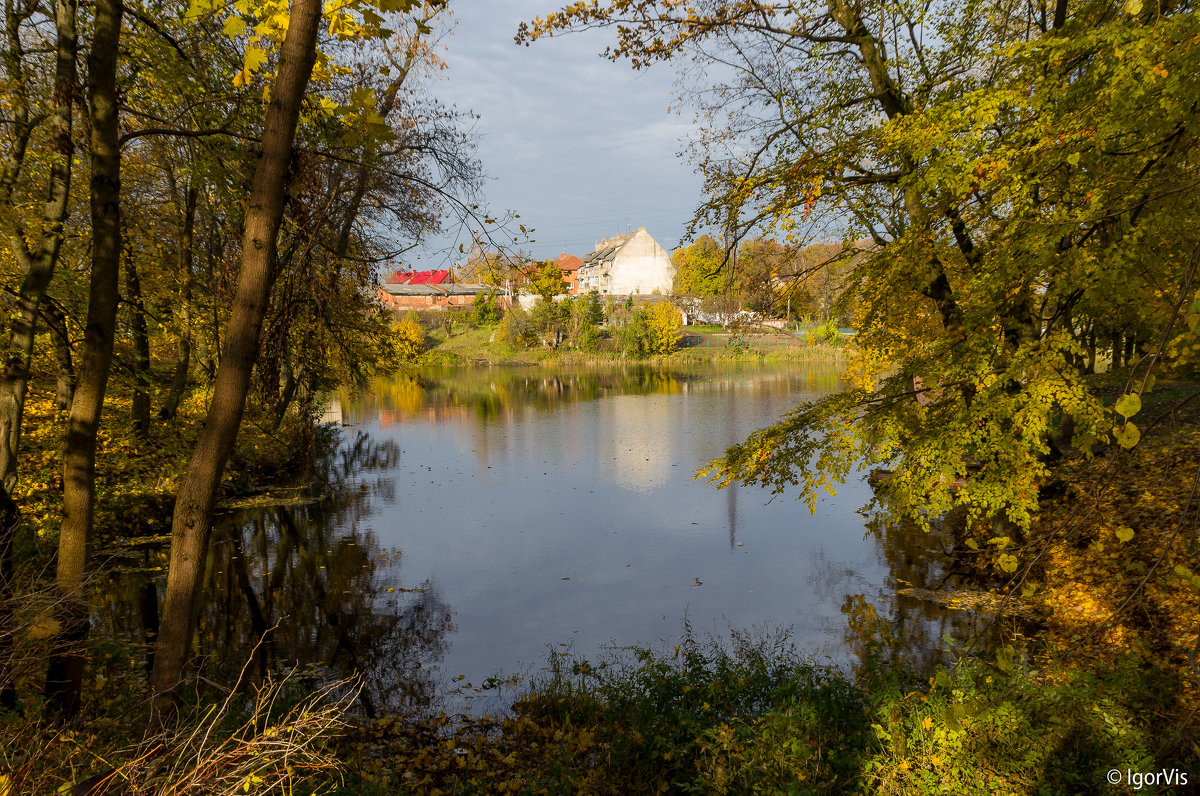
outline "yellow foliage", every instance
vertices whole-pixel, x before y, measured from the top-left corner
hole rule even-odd
[[[649,348],[651,353],[662,354],[670,353],[677,348],[680,334],[682,329],[682,317],[679,310],[669,303],[661,302],[653,305],[650,310],[648,319],[649,331]]]
[[[389,339],[394,355],[400,362],[413,362],[419,359],[424,353],[426,349],[426,340],[425,333],[414,312],[408,312],[402,320],[392,328]]]

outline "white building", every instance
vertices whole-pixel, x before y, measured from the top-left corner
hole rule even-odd
[[[595,251],[583,258],[583,263],[578,270],[578,290],[581,295],[596,289],[601,295],[646,295],[656,292],[663,295],[670,295],[673,287],[674,267],[667,252],[641,227],[637,231],[605,239],[596,245]]]

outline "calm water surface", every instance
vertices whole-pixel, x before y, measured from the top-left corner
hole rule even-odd
[[[795,641],[819,658],[843,665],[849,658],[843,609],[850,595],[865,595],[886,613],[895,561],[867,531],[857,511],[872,496],[865,482],[852,482],[819,503],[815,516],[792,495],[775,497],[755,488],[717,489],[692,477],[696,470],[755,429],[776,421],[797,404],[841,389],[837,372],[827,365],[743,366],[665,373],[648,368],[557,370],[523,368],[424,371],[377,386],[372,394],[341,406],[341,422],[377,441],[395,443],[394,466],[374,476],[378,498],[356,528],[399,552],[404,581],[428,583],[452,611],[454,629],[447,637],[441,675],[477,684],[493,673],[526,673],[545,664],[549,648],[569,647],[587,657],[610,645],[674,643],[686,617],[696,631],[724,634],[731,628],[791,626]]]
[[[552,650],[602,658],[613,645],[667,647],[677,643],[686,620],[697,634],[790,627],[793,640],[817,659],[844,667],[863,649],[864,614],[875,613],[918,666],[939,654],[943,632],[963,628],[968,618],[896,592],[906,587],[935,588],[946,579],[937,536],[893,527],[870,534],[859,510],[871,497],[868,485],[856,480],[820,502],[814,515],[792,496],[736,487],[720,491],[692,477],[696,470],[755,429],[774,422],[797,404],[841,389],[837,373],[830,367],[741,365],[668,372],[642,367],[582,369],[483,368],[417,372],[374,385],[368,395],[333,402],[327,418],[342,425],[340,448],[321,464],[322,497],[258,503],[229,510],[219,519],[206,571],[206,603],[197,629],[200,671],[214,682],[232,683],[243,673],[252,678],[299,666],[314,683],[363,675],[361,706],[367,712],[429,709],[448,690],[451,709],[493,675],[529,675],[547,664]],[[160,543],[133,538],[110,549],[94,621],[98,632],[150,648],[165,557]]]

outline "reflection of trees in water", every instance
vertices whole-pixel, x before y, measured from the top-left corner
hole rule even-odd
[[[847,595],[842,609],[848,618],[846,640],[852,651],[861,658],[869,654],[882,657],[889,663],[905,666],[916,672],[930,672],[946,659],[947,643],[961,649],[969,644],[986,648],[1012,636],[1011,622],[989,622],[989,618],[970,610],[951,609],[937,602],[900,592],[906,590],[935,592],[975,586],[965,574],[954,567],[951,534],[936,521],[927,532],[909,523],[885,523],[877,515],[867,522],[879,554],[889,570],[886,586],[878,595]],[[880,608],[890,604],[890,611]]]
[[[325,460],[319,474],[328,485],[342,484],[320,500],[239,510],[219,518],[206,570],[205,600],[197,629],[201,676],[226,686],[235,682],[244,664],[254,656],[246,673],[255,680],[274,670],[301,667],[305,676],[319,683],[361,677],[359,705],[368,716],[385,711],[413,712],[431,709],[438,694],[437,664],[446,650],[448,633],[453,631],[452,612],[429,581],[406,590],[399,579],[399,552],[381,551],[374,533],[359,531],[360,520],[370,514],[371,475],[393,466],[399,454],[395,443],[377,443],[361,433]],[[114,637],[132,640],[156,627],[157,579],[147,569],[166,560],[162,550],[146,546],[138,552],[146,566],[115,572],[102,591],[110,610],[104,620],[105,629]]]
[[[208,601],[198,629],[201,651],[213,651],[206,663],[226,681],[262,637],[254,665],[260,675],[274,668],[308,667],[311,675],[324,680],[362,676],[361,707],[370,716],[384,709],[409,711],[427,707],[436,695],[435,665],[446,649],[445,635],[452,629],[451,612],[430,582],[405,591],[397,577],[398,554],[382,553],[372,534],[363,534],[341,521],[337,508],[315,505],[290,509],[281,507],[240,513],[219,527],[209,564]]]
[[[685,392],[701,382],[706,390],[719,393],[729,390],[778,390],[789,393],[797,388],[796,380],[803,382],[802,388],[830,391],[838,389],[838,375],[834,368],[807,367],[802,370],[776,367],[765,368],[717,366],[671,367],[631,364],[627,365],[538,367],[495,367],[428,369],[376,381],[367,402],[377,408],[383,425],[420,414],[434,420],[453,415],[473,414],[484,424],[511,416],[516,409],[550,410],[564,403],[595,400],[607,395],[664,395]]]

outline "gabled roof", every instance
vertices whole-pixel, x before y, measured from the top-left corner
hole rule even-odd
[[[584,257],[582,261],[582,267],[603,265],[612,261],[623,247],[636,235],[643,230],[639,229],[638,232],[633,232],[617,235],[606,239],[597,244],[596,250]]]
[[[577,256],[572,254],[564,253],[557,258],[557,264],[561,270],[577,270],[583,264],[583,260]]]
[[[446,283],[451,275],[449,269],[441,269],[439,270],[410,272],[396,271],[384,284],[434,285]]]

